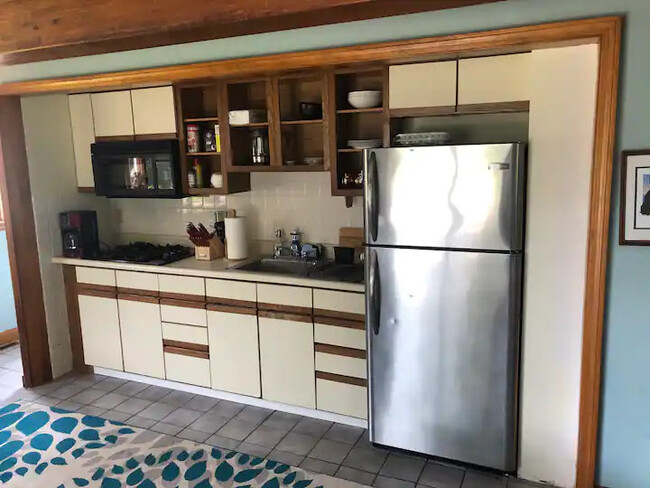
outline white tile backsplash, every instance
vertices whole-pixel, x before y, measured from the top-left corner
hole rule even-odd
[[[274,229],[282,228],[287,235],[296,227],[302,232],[304,241],[332,245],[337,245],[339,228],[347,226],[363,227],[362,198],[355,198],[353,208],[346,208],[344,198],[330,196],[330,174],[325,172],[308,173],[252,173],[251,178],[251,191],[227,196],[192,197],[176,200],[161,200],[113,199],[110,204],[121,214],[121,223],[116,222],[117,232],[122,235],[122,240],[131,240],[135,234],[159,243],[166,239],[184,238],[186,222],[203,222],[206,226],[213,221],[213,211],[220,209],[235,209],[238,215],[247,217],[247,224],[250,240],[272,241]]]

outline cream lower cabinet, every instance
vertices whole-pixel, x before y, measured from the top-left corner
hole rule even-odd
[[[96,292],[92,294],[85,294],[81,291],[78,297],[80,321],[85,364],[117,370],[123,370],[122,345],[120,331],[120,326],[117,300],[115,294]]]
[[[163,352],[162,331],[160,311],[158,299],[153,297],[122,295],[118,295],[118,302],[124,367],[124,371],[160,378],[165,378],[165,370]]]
[[[260,346],[262,390],[262,397],[267,400],[311,408],[316,408],[315,391],[314,347],[313,325],[311,316],[292,315],[290,314],[258,311]]]
[[[253,308],[233,307],[209,304],[208,309],[208,331],[212,388],[255,397],[260,397],[261,393],[257,311]]]

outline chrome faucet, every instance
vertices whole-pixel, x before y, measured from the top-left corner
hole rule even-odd
[[[283,233],[282,229],[276,229],[274,233],[274,237],[275,239],[273,249],[273,257],[278,258],[282,256],[287,248],[284,246],[283,237]]]

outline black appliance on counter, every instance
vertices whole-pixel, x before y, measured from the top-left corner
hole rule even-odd
[[[124,245],[118,245],[101,251],[97,257],[97,259],[109,261],[154,265],[163,265],[177,261],[194,255],[194,251],[192,248],[180,245],[160,245],[144,242],[134,242]]]
[[[99,255],[99,244],[97,216],[95,211],[82,210],[84,211],[74,211],[60,212],[59,217],[63,255],[67,257],[78,258],[97,258]]]
[[[180,158],[178,139],[163,140],[117,141],[102,141],[91,144],[92,163],[95,185],[95,191],[97,195],[116,198],[179,198],[183,196],[181,181]]]

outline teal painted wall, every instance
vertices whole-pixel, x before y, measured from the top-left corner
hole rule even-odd
[[[6,236],[6,232],[4,230],[0,232],[0,332],[16,327],[16,320],[15,305],[9,265],[9,261]]]
[[[621,71],[622,75],[619,106],[617,149],[650,147],[650,0],[512,0],[505,2],[467,8],[282,32],[120,53],[10,67],[0,69],[0,81],[7,81],[140,68],[308,49],[481,30],[584,17],[618,14],[626,16]],[[618,161],[617,157],[613,197],[611,251],[606,316],[604,378],[599,459],[599,483],[612,488],[650,488],[650,383],[647,379],[650,363],[650,248],[618,247],[616,235],[618,220]]]

